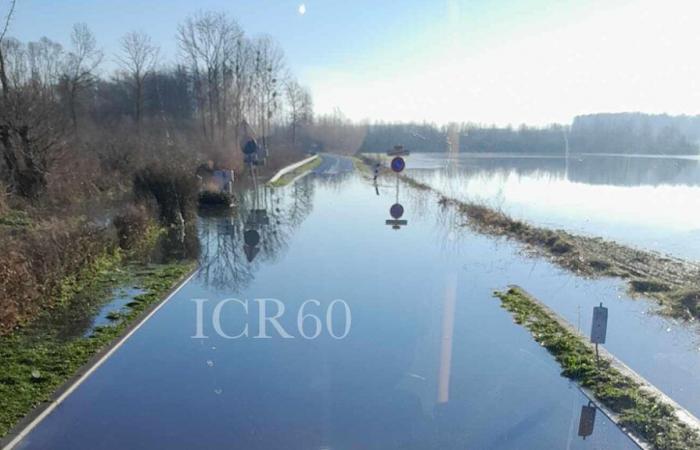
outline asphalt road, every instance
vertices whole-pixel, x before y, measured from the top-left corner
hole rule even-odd
[[[354,170],[353,162],[350,158],[343,156],[325,153],[320,154],[321,164],[314,169],[313,173],[317,175],[336,175],[351,172]]]

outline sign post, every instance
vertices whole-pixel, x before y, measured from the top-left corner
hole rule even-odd
[[[606,340],[608,309],[604,307],[602,301],[598,307],[594,307],[590,341],[595,344],[596,356],[597,362],[599,358],[598,344],[604,344]]]
[[[395,145],[392,150],[387,151],[387,155],[394,158],[391,161],[390,166],[391,170],[396,174],[396,202],[390,207],[390,214],[393,218],[385,221],[386,225],[391,225],[393,229],[398,230],[403,226],[407,225],[407,220],[401,218],[404,213],[404,208],[399,202],[399,173],[405,169],[406,164],[402,156],[410,154],[402,145]]]

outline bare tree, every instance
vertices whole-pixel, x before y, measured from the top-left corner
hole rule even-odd
[[[0,102],[0,147],[5,174],[11,189],[16,193],[27,198],[36,199],[44,192],[47,186],[47,176],[49,169],[63,147],[63,126],[60,114],[56,107],[52,86],[48,86],[34,79],[27,47],[18,41],[4,38],[0,43],[3,55],[3,93]]]
[[[138,127],[140,127],[143,106],[143,92],[145,79],[154,68],[157,62],[159,52],[159,48],[152,43],[150,36],[142,32],[133,31],[125,35],[121,40],[121,47],[122,53],[116,57],[117,59],[127,73],[133,90],[135,106],[135,119]]]
[[[62,46],[58,43],[52,41],[46,37],[42,37],[38,42],[29,42],[27,45],[27,53],[30,75],[33,82],[41,84],[43,88],[50,89],[58,83],[61,73],[61,66],[63,62],[64,54]]]
[[[289,124],[292,136],[292,145],[296,147],[299,128],[305,124],[309,124],[312,119],[312,110],[311,95],[307,89],[303,87],[295,80],[289,80],[285,85],[285,98],[287,106],[289,109]]]
[[[78,126],[77,119],[77,103],[79,94],[94,83],[97,69],[101,63],[103,58],[103,53],[97,48],[96,39],[85,23],[79,23],[74,25],[71,35],[72,51],[68,53],[66,58],[62,80],[72,122],[76,131]]]
[[[16,3],[16,0],[12,0],[10,4],[9,10],[2,28],[0,32],[0,83],[2,86],[2,90],[3,96],[7,96],[9,89],[5,65],[5,60],[4,53],[2,47],[3,41],[8,30],[12,17]]]
[[[226,96],[224,92],[229,83],[225,81],[227,77],[231,77],[236,71],[231,69],[232,56],[235,55],[236,43],[243,36],[239,25],[224,13],[206,12],[187,18],[184,23],[178,26],[177,37],[180,49],[185,57],[192,72],[195,90],[204,133],[213,140],[218,133],[223,137],[223,130],[226,125],[224,104]]]
[[[284,68],[284,62],[283,53],[279,47],[271,38],[264,36],[257,39],[252,43],[255,54],[255,58],[252,79],[255,95],[251,101],[252,115],[258,119],[258,128],[262,137],[263,148],[267,146],[266,137],[270,130],[270,125],[274,115],[280,106],[278,89],[282,86],[282,76]]]

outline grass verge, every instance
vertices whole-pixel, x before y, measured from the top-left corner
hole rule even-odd
[[[92,276],[83,276],[80,283],[72,282],[66,291],[83,298],[108,295],[114,287],[126,282],[144,290],[121,312],[113,317],[110,326],[97,327],[90,336],[67,337],[66,330],[56,324],[74,313],[73,308],[84,301],[74,302],[67,295],[52,310],[48,310],[30,325],[0,338],[0,437],[5,436],[14,425],[36,406],[51,399],[54,392],[69,379],[98,352],[105,348],[128,329],[129,325],[137,319],[150,307],[162,299],[164,295],[194,267],[194,262],[179,262],[166,265],[150,266],[135,265],[123,267],[116,258],[103,258],[93,269]]]
[[[276,187],[280,187],[284,186],[288,184],[298,176],[306,172],[314,169],[321,164],[321,155],[313,160],[303,165],[284,175],[274,182],[270,183],[271,186]]]
[[[651,393],[643,390],[636,381],[622,373],[603,357],[597,365],[594,350],[582,337],[571,332],[563,326],[525,292],[515,286],[507,291],[493,293],[502,301],[502,307],[513,314],[515,322],[530,330],[534,339],[549,351],[555,358],[562,368],[562,375],[575,381],[592,392],[599,401],[619,416],[619,424],[628,429],[660,450],[683,450],[700,448],[700,435],[676,417],[675,408]]]

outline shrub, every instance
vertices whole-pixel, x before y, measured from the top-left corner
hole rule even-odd
[[[113,220],[113,224],[116,229],[119,247],[125,250],[132,250],[147,232],[148,228],[151,223],[151,220],[147,210],[143,205],[129,205],[124,211],[117,215]]]
[[[134,174],[134,191],[137,197],[145,200],[154,199],[158,206],[160,219],[166,225],[180,224],[193,217],[195,200],[198,193],[198,184],[194,173],[176,165],[158,164],[152,164]]]
[[[6,233],[0,236],[0,248],[5,249],[0,255],[0,334],[3,334],[19,324],[26,322],[36,315],[39,310],[50,307],[61,299],[61,294],[73,284],[82,270],[88,267],[113,246],[113,237],[107,229],[93,226],[83,222],[50,220],[37,224],[33,227],[19,230],[14,233]]]

